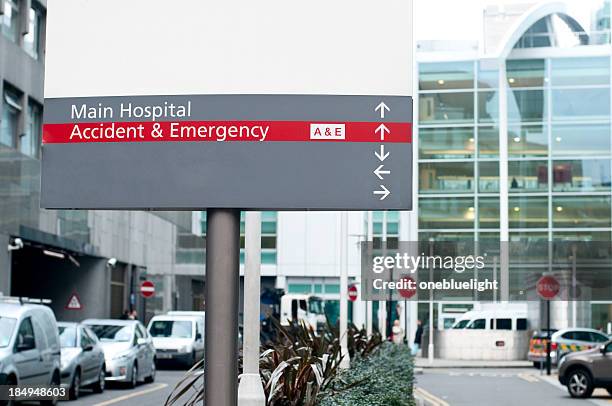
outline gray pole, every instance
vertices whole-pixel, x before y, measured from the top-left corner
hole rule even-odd
[[[261,245],[261,212],[246,212],[245,219],[245,256],[244,279],[244,312],[243,345],[243,373],[240,378],[238,390],[238,406],[265,406],[265,394],[259,371],[260,339],[260,291]]]
[[[207,209],[206,274],[205,363],[205,404],[217,406],[237,406],[237,381],[238,367],[237,363],[238,341],[238,306],[239,284],[240,228],[240,211],[233,209]]]

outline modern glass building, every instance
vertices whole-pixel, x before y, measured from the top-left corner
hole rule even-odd
[[[611,241],[612,235],[611,63],[612,49],[609,32],[609,2],[596,13],[598,31],[589,31],[568,14],[566,6],[559,2],[540,2],[536,4],[486,8],[484,15],[484,38],[479,42],[423,42],[418,45],[418,124],[416,140],[418,174],[415,184],[418,202],[418,240],[423,241],[555,241],[560,240]],[[612,316],[609,304],[592,304],[592,325],[599,326]],[[419,307],[419,313],[423,314],[427,309]]]

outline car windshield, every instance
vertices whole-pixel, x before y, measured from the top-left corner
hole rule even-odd
[[[153,322],[150,328],[149,333],[154,337],[163,337],[186,338],[192,338],[192,322],[190,321],[157,320]]]
[[[319,314],[324,314],[324,305],[322,300],[318,298],[310,298],[309,301],[309,311],[310,313]]]
[[[126,325],[90,325],[91,330],[95,333],[101,342],[128,342],[132,340],[133,335],[133,331],[132,326]]]
[[[451,328],[456,329],[461,329],[465,328],[467,324],[468,324],[470,320],[469,319],[465,319],[458,322]]]
[[[14,330],[17,320],[13,318],[0,317],[0,348],[6,347],[8,346]]]
[[[59,336],[60,340],[60,344],[62,348],[68,348],[77,347],[76,342],[77,338],[76,333],[76,328],[73,326],[58,326]]]

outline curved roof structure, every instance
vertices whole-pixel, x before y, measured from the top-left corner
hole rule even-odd
[[[555,39],[559,28],[559,24],[552,24],[553,16],[557,23],[562,22],[561,32],[566,35],[568,31],[580,43],[588,42],[588,37],[579,23],[573,18],[567,14],[567,5],[563,2],[551,1],[532,4],[521,4],[502,6],[495,6],[487,7],[484,14],[484,53],[487,57],[502,58],[507,58],[509,54],[523,36],[538,23],[546,27],[541,30],[545,32],[533,33],[532,35],[548,36],[551,40],[548,46],[557,46]]]

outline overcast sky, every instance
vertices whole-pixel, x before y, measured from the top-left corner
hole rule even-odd
[[[521,3],[532,3],[536,1],[516,0],[414,0],[414,19],[416,40],[475,40],[480,39],[482,32],[482,13],[486,5]],[[590,29],[590,22],[593,11],[603,5],[603,0],[565,0],[569,7],[569,13],[579,21],[586,30]]]

